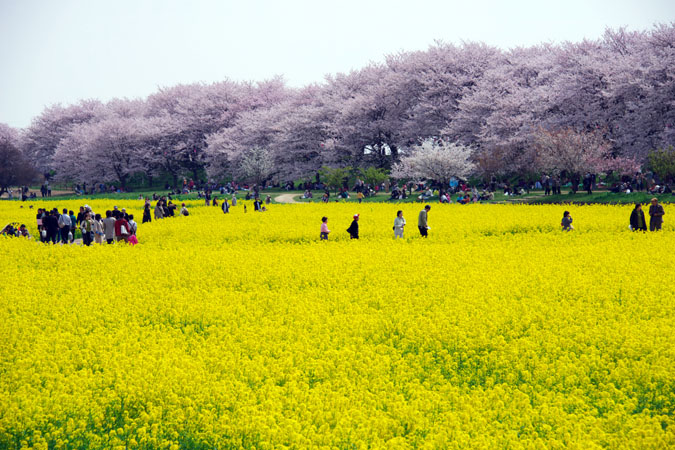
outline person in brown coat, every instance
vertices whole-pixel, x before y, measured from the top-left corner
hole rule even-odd
[[[656,231],[661,230],[663,222],[663,215],[665,214],[663,206],[659,204],[657,198],[651,198],[651,204],[649,209],[650,221],[650,231]]]

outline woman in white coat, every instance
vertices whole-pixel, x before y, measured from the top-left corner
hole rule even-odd
[[[396,217],[394,221],[394,226],[395,238],[403,238],[404,227],[406,223],[405,219],[403,217],[403,211],[399,210]]]

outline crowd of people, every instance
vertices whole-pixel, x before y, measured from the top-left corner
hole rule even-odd
[[[89,205],[80,206],[78,214],[65,208],[59,212],[58,208],[49,209],[45,208],[39,208],[36,215],[37,227],[40,241],[45,243],[62,244],[69,244],[75,241],[76,231],[80,231],[83,245],[89,246],[93,243],[101,244],[105,242],[110,243],[122,241],[134,244],[138,243],[136,235],[138,227],[133,215],[127,213],[125,208],[120,209],[116,206],[111,210],[106,211],[104,216],[95,213]]]

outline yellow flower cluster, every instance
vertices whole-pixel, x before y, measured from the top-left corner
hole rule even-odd
[[[628,230],[629,206],[570,207],[576,231],[560,231],[563,206],[431,205],[428,240],[417,233],[418,204],[328,204],[272,205],[269,212],[254,213],[250,201],[232,208],[230,215],[190,200],[190,215],[140,224],[142,201],[114,202],[133,211],[139,224],[139,245],[60,246],[0,237],[0,448],[200,449],[225,448],[580,448],[662,449],[675,447],[675,237],[668,204],[662,233],[633,233]],[[22,221],[35,236],[35,212],[12,202],[0,202],[0,223]],[[42,202],[72,210],[87,202],[97,213],[112,208],[113,201]],[[399,207],[408,222],[403,240],[393,240],[392,222]],[[345,231],[354,213],[360,213],[361,240],[353,242]],[[326,215],[332,232],[328,242],[319,240],[320,217]]]

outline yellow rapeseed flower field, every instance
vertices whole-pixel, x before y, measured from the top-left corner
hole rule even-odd
[[[662,449],[675,447],[675,227],[675,210],[666,204],[665,226],[661,233],[632,233],[627,229],[631,206],[569,206],[577,230],[563,233],[559,225],[564,207],[512,205],[431,205],[429,239],[420,238],[416,228],[420,204],[335,204],[272,205],[269,212],[244,212],[241,203],[228,214],[190,200],[191,215],[139,225],[139,245],[57,246],[0,237],[0,448],[76,449],[371,448],[529,448],[613,448]],[[74,209],[87,202],[99,213],[116,205],[132,210],[140,224],[142,201],[80,200],[35,203]],[[19,202],[0,202],[0,223],[23,221],[35,236],[35,210],[19,209]],[[409,223],[403,240],[393,240],[393,219],[399,207]],[[361,213],[361,239],[353,242],[345,231],[354,213]],[[320,217],[329,216],[330,241],[319,241]]]

